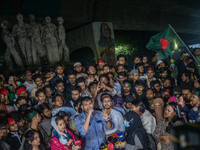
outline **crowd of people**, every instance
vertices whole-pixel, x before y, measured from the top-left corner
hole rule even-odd
[[[146,55],[134,57],[134,65],[131,67],[126,64],[126,57],[123,55],[117,55],[117,66],[112,66],[108,64],[102,59],[98,60],[97,64],[84,66],[79,62],[74,63],[72,68],[66,70],[62,63],[57,63],[54,69],[44,70],[26,70],[23,75],[12,74],[11,76],[5,76],[2,72],[0,75],[0,150],[78,150],[83,149],[85,150],[112,149],[113,145],[116,149],[134,150],[145,149],[152,149],[173,150],[172,132],[172,128],[190,122],[195,123],[200,121],[200,82],[199,78],[200,70],[197,63],[187,53],[183,52],[180,58],[175,63],[178,69],[178,85],[171,76],[171,67],[166,61],[158,60],[158,54],[154,53],[149,61]],[[200,57],[200,47],[193,50],[196,58]]]

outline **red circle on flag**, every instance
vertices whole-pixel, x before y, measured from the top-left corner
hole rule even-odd
[[[161,47],[162,50],[166,49],[169,44],[169,41],[163,38],[160,39]]]

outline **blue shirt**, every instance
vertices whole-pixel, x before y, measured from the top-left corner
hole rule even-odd
[[[83,112],[76,117],[74,121],[74,124],[76,128],[80,134],[81,136],[85,141],[84,145],[85,149],[83,150],[98,150],[100,148],[101,144],[105,142],[105,134],[104,129],[107,130],[108,130],[106,124],[106,123],[102,116],[102,112],[98,111],[94,111],[94,113],[92,117],[90,119],[89,127],[87,133],[83,127],[83,123],[84,124],[87,117],[87,115]]]
[[[74,108],[70,107],[61,107],[57,109],[53,109],[52,112],[52,117],[54,117],[59,111],[63,111],[67,113],[71,116],[77,113]]]

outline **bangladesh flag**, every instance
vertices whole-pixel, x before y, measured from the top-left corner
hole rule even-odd
[[[151,37],[146,47],[148,49],[157,52],[159,55],[159,59],[161,59],[161,60],[166,58],[176,50],[181,49],[179,48],[185,47],[178,37],[171,28],[170,26],[163,31]]]

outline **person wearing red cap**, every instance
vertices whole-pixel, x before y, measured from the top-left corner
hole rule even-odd
[[[21,144],[21,140],[22,136],[19,134],[18,129],[18,125],[17,123],[13,118],[9,117],[8,120],[8,126],[9,132],[7,136],[7,142],[10,146],[11,147],[10,150],[18,150],[20,148]]]
[[[21,85],[23,86],[19,86],[16,90],[15,92],[17,95],[17,97],[22,96],[26,97],[27,98],[28,98],[28,94],[26,89],[25,86]]]
[[[8,104],[9,104],[9,100],[8,95],[9,94],[7,89],[6,88],[2,88],[0,91],[0,95],[1,103]]]
[[[97,75],[100,76],[98,75],[103,74],[103,66],[106,64],[104,60],[103,59],[99,59],[97,62]]]

